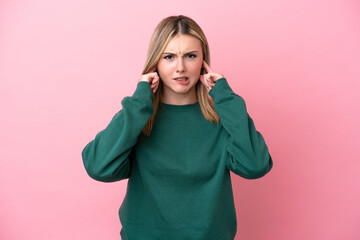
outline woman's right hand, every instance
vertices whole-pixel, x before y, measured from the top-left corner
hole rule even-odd
[[[143,81],[151,83],[150,84],[151,89],[154,94],[157,90],[159,85],[159,77],[157,72],[155,70],[157,69],[151,69],[149,72],[149,73],[141,75],[139,81],[139,82]]]

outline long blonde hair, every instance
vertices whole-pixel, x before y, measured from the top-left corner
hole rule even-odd
[[[182,15],[177,16],[171,16],[164,19],[158,24],[153,33],[150,42],[148,50],[147,57],[142,73],[143,74],[149,73],[150,69],[156,68],[157,64],[169,41],[175,36],[179,34],[184,34],[193,36],[200,40],[203,53],[203,59],[210,65],[210,56],[208,43],[204,33],[198,24],[192,19]],[[196,92],[198,101],[204,118],[213,123],[219,123],[219,117],[214,108],[214,104],[212,99],[208,97],[208,91],[199,79],[196,85]],[[161,101],[162,85],[161,80],[159,86],[154,96],[153,103],[154,111],[143,130],[144,135],[149,136],[151,132],[155,119]],[[205,69],[201,69],[201,74],[206,73]]]

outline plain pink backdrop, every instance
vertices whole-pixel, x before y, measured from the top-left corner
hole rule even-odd
[[[349,240],[360,239],[360,127],[359,91],[360,87],[360,3],[356,0],[274,0],[232,1],[220,3],[220,1],[114,1],[64,0],[60,1],[22,0],[17,1],[3,0],[0,4],[0,101],[1,106],[0,131],[0,239],[8,240],[119,239],[120,224],[117,212],[126,191],[127,180],[114,183],[100,183],[89,178],[82,164],[81,151],[121,108],[121,99],[133,93],[145,60],[146,52],[152,31],[160,20],[170,15],[184,14],[193,18],[203,29],[209,40],[213,69],[224,74],[235,92],[244,97],[249,111],[258,129],[264,136],[274,160],[274,169],[261,180],[248,180],[232,175],[238,222],[237,240],[301,240],[306,239],[329,240]]]

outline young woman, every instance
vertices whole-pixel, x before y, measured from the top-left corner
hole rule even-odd
[[[230,176],[230,171],[244,178],[253,179],[263,177],[272,167],[272,160],[262,135],[256,130],[253,122],[247,112],[243,98],[233,92],[224,76],[212,70],[209,64],[209,50],[206,38],[200,27],[190,18],[181,15],[165,18],[159,23],[152,36],[145,66],[133,95],[122,100],[123,109],[116,113],[107,127],[96,135],[94,139],[86,145],[82,152],[84,165],[90,177],[98,181],[111,182],[128,178],[127,192],[119,211],[122,228],[120,233],[123,240],[141,240],[145,239],[164,240],[233,240],[236,233],[236,216]]]

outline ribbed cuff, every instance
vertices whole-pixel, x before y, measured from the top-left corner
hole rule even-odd
[[[149,82],[141,81],[139,83],[138,81],[137,87],[133,95],[131,96],[136,97],[149,96],[153,97],[153,94],[150,87],[150,83]]]
[[[217,99],[221,99],[222,97],[227,95],[231,95],[235,94],[230,87],[226,79],[227,78],[221,78],[217,80],[213,88],[209,91],[209,95],[216,101]]]

